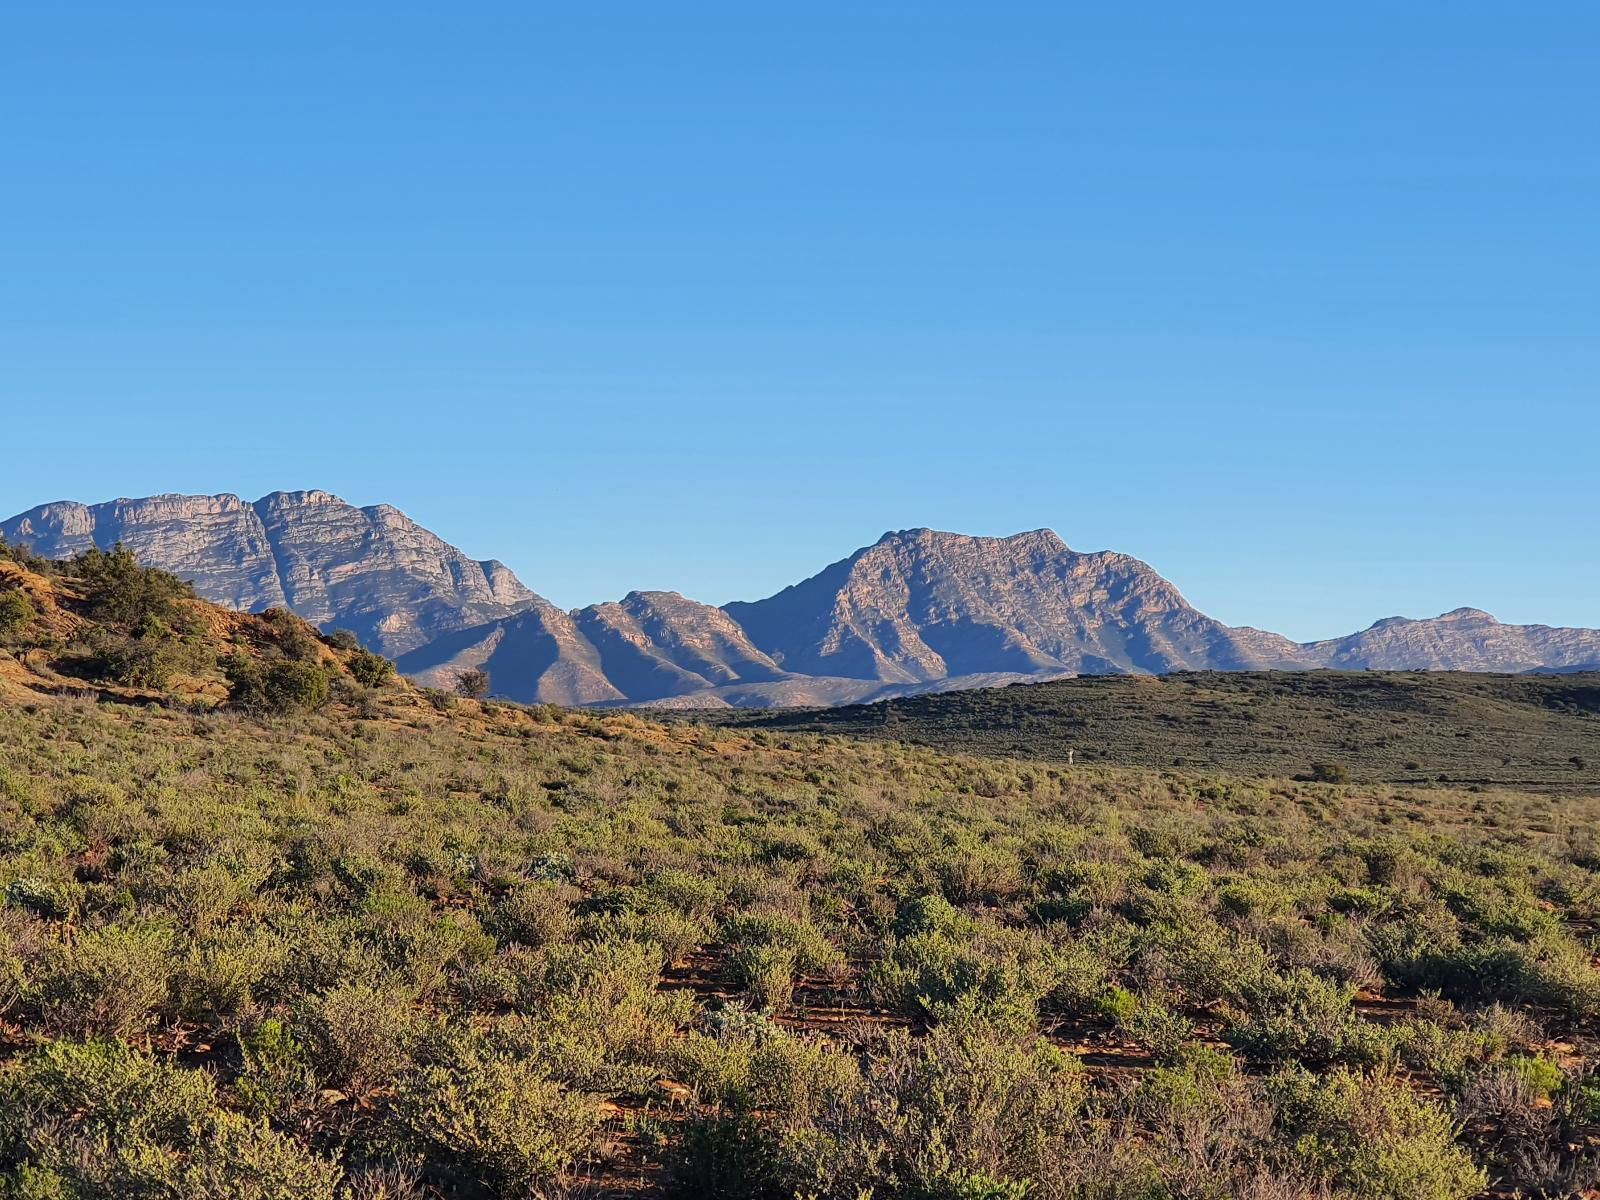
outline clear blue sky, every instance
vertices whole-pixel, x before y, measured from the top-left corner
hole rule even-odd
[[[764,595],[894,528],[924,525],[988,534],[1049,525],[1079,549],[1119,548],[1147,559],[1214,616],[1310,638],[1471,603],[1511,620],[1600,625],[1600,7],[1593,3],[937,3],[391,3],[20,5],[0,19],[0,516],[55,498],[326,487],[357,503],[391,502],[475,555],[503,558],[535,589],[568,606],[661,586],[715,602]]]

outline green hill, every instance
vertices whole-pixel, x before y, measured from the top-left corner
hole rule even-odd
[[[1600,674],[1514,675],[1318,671],[1258,673],[1182,673],[1160,677],[1098,676],[1027,685],[900,698],[864,706],[768,711],[733,710],[692,714],[692,718],[731,728],[818,732],[886,739],[966,753],[1131,766],[1199,768],[1254,776],[1313,776],[1318,765],[1352,780],[1404,783],[1447,782],[1563,791],[1600,789]]]

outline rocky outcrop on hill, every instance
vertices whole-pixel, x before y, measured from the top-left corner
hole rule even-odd
[[[420,646],[447,632],[512,614],[539,600],[501,562],[472,560],[387,504],[358,509],[325,491],[275,492],[251,504],[232,494],[209,496],[165,495],[91,505],[69,502],[43,505],[0,523],[0,534],[51,558],[65,558],[95,545],[106,548],[120,541],[148,565],[158,566],[193,582],[200,596],[246,612],[284,606],[324,628],[347,627],[373,648],[392,656]]]

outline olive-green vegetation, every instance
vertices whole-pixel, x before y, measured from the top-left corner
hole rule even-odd
[[[376,703],[284,718],[49,699],[0,706],[0,998],[8,1042],[0,1082],[0,1186],[15,1197],[548,1195],[586,1179],[722,1197],[1472,1197],[1491,1180],[1552,1196],[1594,1179],[1600,1088],[1588,1065],[1600,986],[1588,940],[1600,898],[1596,800],[1259,780],[956,757],[892,744],[653,725],[638,718],[431,701],[397,686]],[[703,990],[667,987],[692,961],[703,962]]]
[[[120,689],[122,698],[143,694],[182,699],[200,707],[222,704],[256,712],[289,712],[321,709],[338,690],[349,695],[381,687],[395,675],[392,662],[361,647],[349,630],[323,635],[287,610],[275,609],[253,616],[226,613],[196,598],[192,587],[168,572],[140,566],[134,555],[119,545],[106,552],[95,547],[64,562],[48,562],[0,539],[0,565],[13,564],[0,573],[0,650],[34,676],[30,683],[37,691],[59,691],[74,684],[90,685],[93,690]]]
[[[1600,992],[1593,933],[1600,910],[1600,795],[1361,783],[1362,758],[1317,755],[1307,780],[953,755],[925,747],[488,703],[397,682],[344,633],[319,634],[287,613],[223,614],[111,553],[70,564],[0,563],[0,593],[26,592],[31,613],[0,654],[0,1196],[31,1200],[406,1200],[620,1193],[783,1200],[1467,1200],[1486,1191],[1569,1197],[1600,1180],[1600,1077],[1592,1068]],[[163,684],[98,673],[96,639],[186,643],[195,654]]]
[[[687,716],[735,728],[819,732],[895,740],[969,753],[1129,766],[1192,767],[1239,774],[1408,783],[1440,782],[1586,792],[1600,788],[1600,674],[1536,675],[1317,671],[1257,673],[1181,673],[1159,677],[1104,676],[901,698],[868,705],[830,709],[722,710]]]

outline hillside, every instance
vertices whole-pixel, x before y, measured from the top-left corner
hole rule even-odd
[[[863,706],[756,713],[713,711],[692,718],[743,730],[824,732],[929,746],[948,751],[1130,766],[1213,769],[1248,775],[1307,775],[1317,763],[1333,765],[1358,780],[1409,783],[1442,781],[1576,791],[1600,789],[1600,674],[1507,675],[1315,671],[1267,673],[1186,673],[1155,677],[1099,676],[975,691],[899,698]]]
[[[248,615],[198,598],[190,585],[165,571],[140,566],[132,554],[119,548],[107,554],[94,547],[59,563],[22,552],[0,539],[0,700],[57,695],[88,696],[125,703],[175,704],[199,710],[225,705],[267,712],[319,708],[340,693],[353,700],[394,675],[391,662],[362,648],[350,634],[325,635],[284,608]]]

